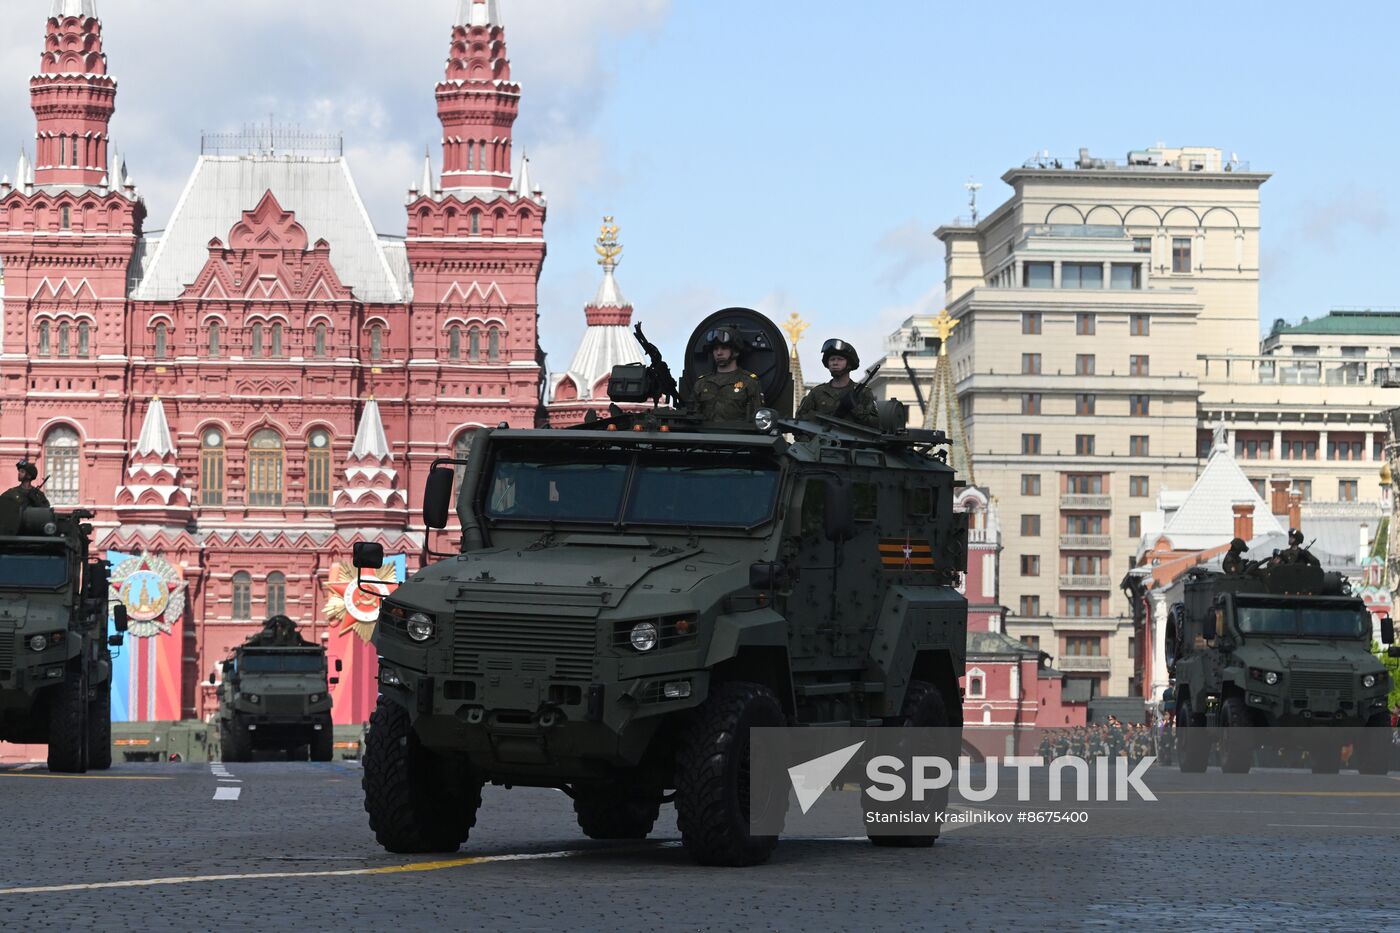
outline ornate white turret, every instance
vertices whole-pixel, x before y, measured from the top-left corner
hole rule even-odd
[[[158,397],[153,397],[148,405],[139,434],[130,455],[124,484],[117,489],[116,506],[124,521],[158,521],[163,524],[175,523],[182,524],[189,519],[192,498],[190,488],[182,485],[177,450],[172,438],[163,403]],[[135,516],[128,514],[133,510],[151,510],[151,516]]]
[[[337,509],[372,509],[398,512],[401,517],[408,506],[404,492],[397,488],[397,471],[392,467],[393,459],[377,402],[372,396],[365,404],[345,467],[345,485],[337,492],[334,504]],[[348,520],[362,524],[365,517],[360,512]]]
[[[454,25],[475,26],[496,26],[502,24],[497,0],[461,0]]]
[[[83,18],[97,18],[96,0],[53,0],[51,17],[58,18],[76,17]]]

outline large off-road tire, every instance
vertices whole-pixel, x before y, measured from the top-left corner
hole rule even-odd
[[[700,865],[748,866],[767,862],[777,844],[778,836],[752,836],[749,830],[751,805],[781,807],[786,804],[787,786],[768,788],[766,800],[751,801],[750,728],[782,726],[785,720],[781,704],[772,690],[760,684],[737,681],[715,685],[706,701],[700,706],[682,738],[677,755],[675,804],[684,846]]]
[[[251,742],[247,732],[228,720],[220,720],[220,761],[227,763],[245,762],[251,760]]]
[[[1248,774],[1253,764],[1255,742],[1248,709],[1244,697],[1232,694],[1223,701],[1221,718],[1224,726],[1220,743],[1220,763],[1223,773]]]
[[[1311,771],[1315,774],[1336,774],[1340,772],[1342,747],[1340,742],[1334,741],[1329,742],[1325,738],[1309,748],[1309,756],[1311,760]]]
[[[1392,732],[1388,715],[1382,712],[1374,715],[1367,722],[1355,746],[1352,760],[1359,773],[1369,775],[1385,775],[1390,770],[1391,742]]]
[[[88,727],[88,769],[93,770],[106,770],[111,768],[112,760],[111,715],[111,683],[110,678],[96,688],[87,710]]]
[[[86,676],[80,671],[69,670],[63,681],[53,692],[49,715],[48,767],[51,772],[70,773],[82,773],[87,770],[89,745],[88,714],[89,703]]]
[[[597,786],[576,784],[573,788],[574,808],[580,828],[592,839],[644,839],[651,831],[659,815],[661,796],[659,792],[628,784]]]
[[[334,759],[334,731],[331,719],[328,715],[321,719],[321,730],[314,734],[310,747],[310,757],[312,761],[321,762],[328,762]]]
[[[1209,737],[1205,727],[1205,719],[1204,714],[1195,713],[1189,698],[1178,700],[1176,711],[1175,736],[1176,742],[1176,756],[1181,773],[1202,773],[1206,770],[1210,748]]]
[[[362,785],[370,826],[380,844],[388,851],[400,854],[454,852],[467,840],[481,802],[481,783],[464,764],[435,755],[421,745],[406,711],[382,695],[371,718],[364,759]]]
[[[892,727],[950,729],[945,703],[941,692],[933,685],[920,681],[913,681],[908,687],[902,716],[885,724]],[[934,845],[938,835],[936,822],[930,827],[933,831],[927,834],[883,835],[867,834],[872,845],[883,847],[925,848]],[[950,787],[944,787],[927,796],[920,807],[930,814],[946,813],[950,792]],[[956,765],[958,746],[949,741],[944,746],[932,751]],[[863,805],[862,812],[869,808]]]

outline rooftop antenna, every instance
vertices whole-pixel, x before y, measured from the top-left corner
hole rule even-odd
[[[976,183],[969,177],[968,181],[964,183],[963,187],[969,191],[969,197],[970,219],[975,224],[978,219],[978,213],[976,203],[977,191],[982,187],[982,183]]]

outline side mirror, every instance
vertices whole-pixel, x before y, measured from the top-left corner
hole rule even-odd
[[[786,566],[780,562],[759,561],[751,564],[749,572],[749,585],[750,589],[769,591],[787,589],[790,585],[791,579]]]
[[[115,630],[120,633],[125,633],[128,629],[128,611],[125,604],[119,603],[113,608],[113,621]]]
[[[1394,623],[1391,617],[1385,615],[1380,621],[1380,625],[1381,639],[1383,644],[1390,645],[1394,644],[1395,638]]]
[[[833,541],[843,541],[849,539],[854,533],[854,509],[852,488],[849,484],[835,480],[824,480],[825,492],[824,529],[827,538]]]
[[[110,636],[109,635],[107,642],[110,647],[120,647],[123,643],[123,635],[115,634]]]
[[[210,684],[215,683],[216,679],[216,671],[212,669],[208,677]]]
[[[1400,646],[1392,646],[1387,649],[1387,655],[1392,658],[1400,658]]]
[[[378,569],[382,567],[384,562],[384,550],[382,545],[376,542],[356,542],[353,547],[352,562],[357,569]]]
[[[343,667],[341,659],[336,659],[334,663],[334,670],[338,673],[342,671]]]
[[[455,471],[448,467],[437,467],[431,471],[426,481],[423,509],[423,518],[426,526],[433,529],[442,529],[446,527],[451,505],[452,488],[455,480]]]

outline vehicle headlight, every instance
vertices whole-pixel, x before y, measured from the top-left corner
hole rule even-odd
[[[28,639],[27,644],[31,651],[41,652],[49,648],[62,644],[64,640],[64,632],[55,632],[41,635],[35,635]]]
[[[1369,688],[1374,687],[1377,682],[1376,674],[1367,674],[1363,676],[1362,681],[1364,687]]]
[[[630,634],[630,642],[634,649],[640,652],[644,652],[654,649],[658,643],[658,631],[656,625],[651,622],[642,622],[634,626]]]
[[[776,413],[771,409],[765,408],[761,408],[754,414],[754,423],[758,430],[764,432],[771,430],[776,420]]]
[[[58,533],[58,528],[55,522],[48,522],[43,527],[43,533],[52,537]]]
[[[253,693],[246,693],[241,696],[247,701],[254,704],[260,704],[261,700],[260,695]]]
[[[435,623],[433,618],[421,612],[415,612],[406,619],[406,631],[410,638],[417,642],[424,642],[433,637],[435,630]]]
[[[1271,686],[1277,685],[1279,678],[1279,674],[1276,672],[1270,671],[1265,674],[1264,679],[1265,683]]]

